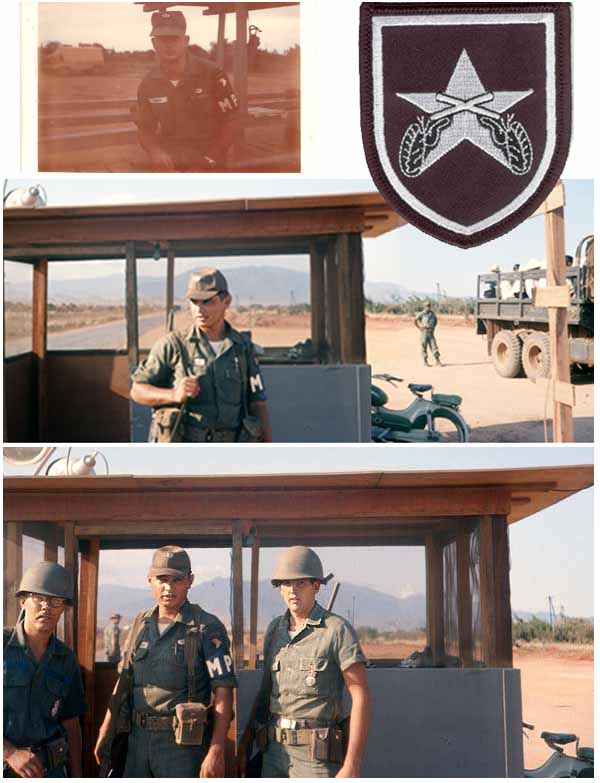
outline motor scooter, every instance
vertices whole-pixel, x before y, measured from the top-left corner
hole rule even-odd
[[[554,751],[541,766],[531,769],[524,769],[524,777],[540,778],[557,777],[561,778],[578,777],[594,778],[594,749],[590,747],[580,747],[577,735],[569,733],[559,733],[544,731],[540,735],[550,749]],[[576,743],[574,756],[568,755],[562,746],[572,743]],[[523,722],[524,729],[533,730],[534,726]]]
[[[371,384],[371,438],[373,442],[424,443],[437,442],[450,443],[468,442],[471,430],[458,409],[463,399],[458,395],[433,393],[433,385],[408,383],[408,387],[415,397],[412,403],[404,410],[393,410],[386,407],[389,397],[379,386]],[[371,378],[383,380],[396,387],[403,379],[387,374],[376,374]],[[429,399],[422,396],[429,391],[432,392]]]

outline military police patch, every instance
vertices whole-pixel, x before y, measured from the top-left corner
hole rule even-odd
[[[360,52],[361,94],[361,122],[366,158],[375,183],[388,202],[409,222],[439,239],[465,248],[481,244],[506,232],[531,215],[555,185],[567,159],[571,128],[571,6],[567,3],[364,3],[361,7]]]

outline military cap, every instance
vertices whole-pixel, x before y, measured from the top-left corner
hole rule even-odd
[[[70,573],[62,566],[56,563],[48,561],[42,561],[30,567],[24,572],[16,595],[20,596],[27,593],[35,593],[47,596],[63,598],[68,604],[72,604],[73,592],[73,585]]]
[[[191,563],[187,552],[181,547],[174,545],[167,545],[156,550],[154,553],[151,566],[149,570],[149,576],[171,575],[172,576],[188,576],[191,572]]]
[[[227,282],[223,274],[218,270],[214,268],[206,268],[191,274],[189,280],[186,294],[186,298],[190,299],[207,300],[219,293],[228,294],[228,288]]]
[[[174,35],[185,35],[186,31],[186,21],[182,12],[165,10],[166,11],[158,11],[152,14],[151,20],[152,26],[151,37]]]
[[[322,563],[317,553],[309,547],[297,545],[285,549],[277,559],[271,581],[272,585],[276,588],[283,581],[297,579],[310,579],[325,584],[332,578],[334,574],[324,575]]]
[[[119,619],[119,621],[122,617],[123,616],[119,613],[115,613],[111,614],[109,619]]]

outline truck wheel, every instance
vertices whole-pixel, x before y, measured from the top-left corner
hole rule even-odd
[[[545,333],[531,332],[526,338],[523,344],[522,355],[522,361],[524,370],[527,377],[531,379],[549,378],[551,369],[550,344],[549,336]]]
[[[493,340],[491,353],[494,366],[498,374],[503,377],[510,378],[514,378],[520,375],[522,369],[521,364],[521,343],[518,337],[513,333],[507,330],[502,330],[495,335]]]

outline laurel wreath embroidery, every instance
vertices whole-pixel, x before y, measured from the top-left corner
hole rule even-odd
[[[403,174],[409,177],[416,177],[420,175],[427,158],[431,152],[439,143],[442,131],[453,123],[449,117],[436,120],[431,120],[421,116],[408,127],[403,136],[400,146],[400,166]]]
[[[501,150],[513,174],[524,175],[530,171],[533,160],[533,153],[531,141],[524,127],[519,121],[514,120],[514,114],[510,114],[499,119],[482,116],[478,116],[479,123],[490,131],[492,142],[497,148]]]

